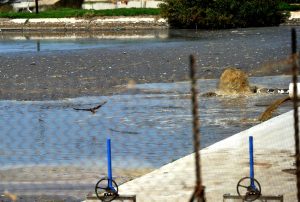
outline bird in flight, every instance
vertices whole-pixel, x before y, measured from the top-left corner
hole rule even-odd
[[[106,103],[108,102],[106,101],[105,101],[99,105],[96,106],[92,108],[88,108],[84,109],[80,108],[73,108],[74,110],[78,110],[89,111],[93,113],[93,114],[97,113],[95,112]]]

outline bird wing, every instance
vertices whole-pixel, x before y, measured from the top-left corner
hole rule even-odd
[[[104,102],[97,106],[91,109],[94,110],[99,109],[101,107],[106,103],[108,102],[106,101],[104,101]]]
[[[91,109],[85,109],[77,108],[73,108],[74,110],[78,110],[91,111]]]
[[[75,110],[92,111],[93,111],[98,109],[104,105],[104,104],[108,102],[106,101],[104,101],[104,102],[97,106],[92,108],[86,108],[88,109],[84,108],[72,108]]]

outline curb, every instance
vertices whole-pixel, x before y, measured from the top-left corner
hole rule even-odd
[[[26,19],[0,19],[0,31],[31,31],[35,30],[44,31],[86,31],[109,30],[118,30],[153,29],[166,29],[169,27],[167,22],[164,18],[159,18],[156,16],[150,16],[144,17],[138,16],[140,17],[101,17],[89,19],[75,18],[48,18]]]

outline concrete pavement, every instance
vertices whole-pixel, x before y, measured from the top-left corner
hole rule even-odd
[[[283,170],[295,169],[294,165],[295,159],[293,155],[294,151],[294,140],[293,111],[281,115],[228,138],[202,150],[201,151],[201,159],[203,183],[206,187],[205,191],[206,195],[207,201],[222,201],[224,193],[236,194],[236,186],[240,178],[249,175],[248,138],[251,134],[254,138],[255,178],[261,183],[262,195],[284,195],[284,201],[292,202],[296,201],[296,179],[294,174],[286,172]],[[194,161],[194,155],[191,154],[156,170],[141,177],[121,185],[119,193],[128,195],[133,194],[137,196],[137,201],[188,201],[193,191],[195,182]]]

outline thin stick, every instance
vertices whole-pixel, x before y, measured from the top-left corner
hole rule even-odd
[[[294,116],[295,144],[295,150],[296,166],[297,186],[297,198],[299,202],[300,200],[300,174],[299,170],[300,166],[299,153],[299,125],[298,108],[298,104],[297,85],[298,65],[297,54],[297,47],[296,32],[294,28],[292,30],[292,59],[293,63],[292,67],[293,79],[292,77],[293,83],[293,100]]]
[[[190,200],[190,201],[194,201],[195,198],[199,202],[204,202],[205,200],[204,192],[204,188],[202,185],[201,175],[200,156],[199,149],[200,151],[200,133],[198,109],[198,105],[197,92],[196,88],[197,82],[195,75],[196,73],[195,60],[193,55],[190,55],[190,71],[191,87],[192,103],[193,123],[193,140],[194,146],[196,173],[196,183],[195,190]]]

